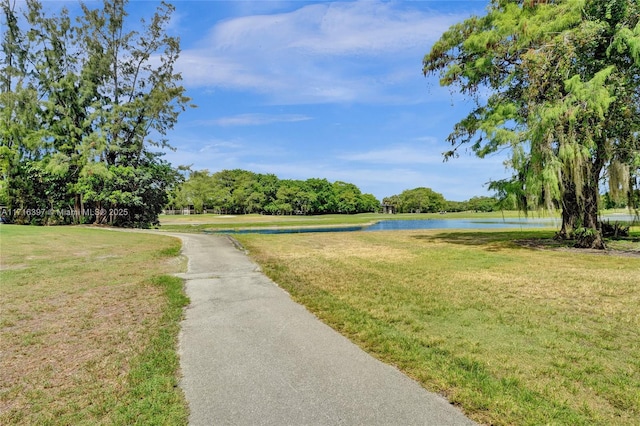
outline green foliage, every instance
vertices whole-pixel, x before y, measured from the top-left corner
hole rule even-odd
[[[400,194],[384,198],[385,205],[393,206],[397,213],[432,213],[445,211],[450,212],[476,211],[483,212],[490,212],[498,210],[500,206],[494,197],[479,196],[473,197],[469,200],[460,202],[446,200],[442,194],[436,192],[429,188],[420,187],[404,191]],[[502,208],[510,210],[512,208],[503,204]]]
[[[123,424],[171,424],[178,425],[187,423],[188,415],[185,405],[184,396],[178,388],[176,373],[179,369],[179,358],[176,350],[181,321],[183,317],[184,308],[189,304],[189,300],[184,293],[182,280],[174,276],[162,275],[152,279],[152,285],[164,288],[164,293],[168,306],[157,329],[153,330],[149,345],[144,352],[132,360],[132,366],[128,376],[129,391],[126,403],[120,404],[117,410],[113,415],[113,422]]]
[[[447,201],[445,205],[445,209],[443,209],[447,212],[461,212],[468,211],[468,205],[466,202],[462,201]]]
[[[403,191],[401,194],[386,198],[384,199],[385,204],[393,206],[398,213],[431,213],[445,210],[447,203],[442,194],[436,192],[429,188],[422,187],[412,189]]]
[[[313,178],[306,180],[279,179],[273,174],[258,174],[236,168],[235,170],[224,170],[210,175],[207,170],[193,171],[187,180],[176,189],[167,208],[172,210],[193,207],[197,214],[205,211],[226,214],[243,214],[260,213],[278,215],[308,215],[338,213],[352,214],[379,211],[380,202],[371,194],[364,194],[353,184],[339,181],[332,183],[325,179]]]
[[[482,197],[472,197],[468,202],[469,211],[470,210],[482,212],[490,212],[498,210],[499,206],[496,199],[492,197],[480,196]]]
[[[162,2],[150,19],[143,21],[141,32],[127,30],[126,0],[104,0],[102,8],[93,9],[82,3],[82,13],[76,23],[65,8],[57,15],[45,14],[39,0],[29,0],[18,9],[15,2],[2,0],[2,10],[7,28],[1,46],[4,59],[0,61],[0,103],[2,119],[0,123],[0,200],[15,215],[24,210],[46,208],[47,213],[36,219],[40,223],[109,223],[113,225],[147,227],[157,222],[157,216],[167,201],[167,192],[180,178],[152,147],[167,147],[165,137],[189,101],[179,83],[180,77],[173,69],[179,53],[178,40],[165,33],[174,7]],[[16,217],[17,222],[29,221],[27,217]],[[160,140],[150,139],[152,134],[159,136]]]
[[[504,0],[491,2],[486,16],[472,18],[450,27],[423,60],[424,75],[439,73],[441,85],[457,85],[460,92],[476,100],[476,108],[457,124],[448,139],[453,147],[445,156],[456,156],[458,147],[468,143],[479,158],[506,148],[513,153],[509,164],[515,171],[512,179],[493,184],[501,199],[526,210],[543,206],[563,209],[563,228],[568,236],[579,224],[593,230],[595,237],[583,242],[589,246],[604,248],[597,226],[600,179],[607,179],[616,187],[638,175],[637,160],[640,150],[637,134],[640,129],[640,94],[637,90],[640,79],[640,3],[626,0],[561,0],[550,2]],[[618,164],[629,166],[624,173],[605,173]]]

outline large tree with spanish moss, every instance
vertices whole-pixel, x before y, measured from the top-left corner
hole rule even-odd
[[[438,74],[442,85],[457,86],[461,93],[475,99],[476,107],[456,125],[449,137],[452,147],[444,156],[455,156],[460,147],[467,146],[480,157],[507,148],[511,153],[509,164],[515,172],[512,179],[493,183],[493,187],[516,199],[523,210],[561,206],[563,222],[559,238],[576,238],[578,247],[605,248],[598,221],[598,205],[602,180],[606,179],[614,193],[626,193],[630,202],[634,201],[634,183],[640,164],[640,148],[638,140],[640,124],[640,3],[636,0],[491,0],[486,15],[469,19],[450,27],[423,60],[424,74]]]

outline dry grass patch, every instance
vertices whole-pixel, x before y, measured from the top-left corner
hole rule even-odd
[[[401,247],[395,247],[388,243],[364,238],[356,240],[348,238],[343,238],[343,233],[326,233],[323,239],[292,239],[286,251],[280,255],[290,259],[303,258],[308,258],[309,254],[308,249],[311,248],[316,257],[326,260],[336,260],[352,258],[363,259],[373,259],[377,261],[397,261],[409,255],[405,249]]]
[[[3,225],[0,229],[2,258],[0,316],[2,327],[0,346],[3,362],[0,372],[0,424],[85,424],[116,423],[122,414],[132,385],[130,376],[133,366],[148,349],[158,328],[166,326],[164,314],[170,308],[165,287],[154,283],[154,276],[177,271],[175,259],[181,243],[173,238],[137,233],[111,232],[99,229],[64,227],[36,228]]]
[[[552,231],[478,232],[407,231],[395,232],[275,235],[244,235],[238,237],[264,269],[275,280],[322,319],[384,361],[394,364],[435,392],[441,392],[479,422],[490,424],[637,424],[640,412],[640,258],[527,248],[517,244],[516,240],[552,237]]]

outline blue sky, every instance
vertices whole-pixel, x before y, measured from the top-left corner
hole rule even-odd
[[[442,152],[450,148],[445,140],[456,122],[472,108],[473,104],[439,85],[436,78],[425,78],[421,72],[421,61],[432,45],[449,26],[474,14],[483,14],[488,1],[266,1],[173,1],[176,9],[170,28],[171,33],[180,37],[182,52],[178,65],[187,93],[198,107],[185,112],[168,138],[177,151],[167,153],[166,158],[175,165],[183,164],[211,171],[239,168],[259,173],[272,173],[281,178],[304,179],[315,177],[354,183],[364,192],[373,194],[380,199],[414,187],[427,186],[442,194],[449,200],[465,200],[477,195],[490,195],[485,185],[489,180],[507,177],[501,154],[480,160],[464,150],[459,158],[443,163]],[[156,1],[130,1],[131,16],[152,13]]]

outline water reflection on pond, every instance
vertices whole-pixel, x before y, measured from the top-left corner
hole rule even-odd
[[[560,228],[560,219],[550,218],[532,219],[526,218],[490,219],[437,219],[415,220],[383,220],[371,225],[340,226],[330,227],[310,227],[288,228],[247,229],[219,231],[217,233],[243,234],[247,233],[268,234],[309,233],[326,232],[380,231],[393,230],[447,229],[511,229],[550,227]]]
[[[408,230],[431,229],[494,229],[513,228],[554,227],[559,225],[559,220],[554,218],[544,219],[510,218],[508,219],[440,219],[418,220],[387,220],[379,222],[366,228],[367,231],[388,230]]]

